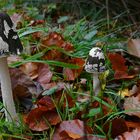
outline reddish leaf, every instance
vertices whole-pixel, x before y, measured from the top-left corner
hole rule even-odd
[[[39,64],[37,63],[31,62],[27,62],[29,63],[26,63],[20,66],[20,69],[32,79],[34,79],[38,77],[38,68]]]
[[[125,64],[126,61],[124,57],[121,55],[117,53],[108,53],[108,57],[111,62],[112,66],[112,68],[115,72],[115,77],[114,75],[115,79],[128,78],[129,77],[127,72],[128,68]]]
[[[55,108],[55,106],[51,98],[52,97],[46,96],[44,96],[44,97],[40,99],[37,103],[38,107],[39,105],[40,110],[45,111],[51,110]]]
[[[38,40],[39,41],[43,35],[43,33],[41,32],[36,32],[32,34],[32,36],[34,40]]]
[[[114,78],[117,79],[130,79],[135,77],[135,75],[127,75],[129,74],[123,71],[116,71],[114,75]]]
[[[83,59],[79,58],[73,58],[68,61],[70,63],[75,64],[80,67],[78,68],[80,69],[74,69],[64,68],[63,73],[65,80],[70,81],[72,81],[76,79],[81,73],[82,72],[85,61]]]
[[[52,45],[60,46],[63,42],[64,39],[63,38],[61,35],[55,32],[50,33],[48,36],[47,36],[42,39],[42,44],[48,46],[54,46]],[[42,47],[43,47],[43,46],[42,45]],[[45,47],[45,46],[44,45],[44,47]]]
[[[44,24],[46,22],[43,20],[31,20],[30,23],[31,26],[36,26],[40,24]]]
[[[25,121],[27,125],[28,125],[31,130],[36,131],[43,131],[49,129],[49,127],[48,123],[51,125],[55,125],[59,123],[61,121],[59,116],[56,111],[43,111],[39,108],[36,108],[32,110],[28,115]]]
[[[133,129],[138,128],[140,131],[140,120],[135,120],[135,122],[131,121],[126,121],[126,124],[130,131]]]
[[[111,137],[114,138],[119,135],[129,130],[128,129],[128,128],[126,124],[124,119],[120,118],[115,118],[117,119],[114,119],[105,124],[104,129],[104,131],[107,135],[110,130],[110,133],[108,134],[111,134]]]
[[[52,73],[50,70],[49,66],[45,64],[40,64],[38,70],[38,76],[37,80],[42,86],[43,88],[44,86],[44,90],[47,83],[48,84],[51,80],[53,74]]]
[[[65,121],[64,120],[56,130],[53,137],[53,140],[69,140],[81,138],[83,137],[84,134],[85,136],[85,127],[83,121],[81,121],[77,119],[78,120]]]
[[[65,140],[69,138],[74,139],[82,138],[81,137],[81,135],[68,131],[64,130],[61,132],[60,131],[60,136],[64,138],[62,139]]]
[[[50,70],[48,65],[46,64],[37,63],[29,62],[31,63],[22,64],[24,65],[20,66],[20,69],[26,74],[32,78],[30,79],[36,79],[36,81],[40,83],[43,88],[46,89],[46,85],[50,82],[53,74],[52,73]]]
[[[117,53],[109,53],[108,56],[109,60],[111,61],[113,70],[118,71],[122,71],[126,72],[127,70],[127,66],[125,64],[126,61],[124,57],[121,55]]]
[[[47,36],[42,39],[41,43],[42,45],[41,44],[41,49],[45,49],[47,47],[56,46],[61,48],[65,50],[66,51],[73,51],[73,45],[65,41],[61,34],[54,32],[51,33]],[[53,60],[64,61],[64,54],[58,50],[57,50],[54,49],[49,51],[44,55],[43,59],[48,60]]]
[[[136,129],[131,132],[126,132],[119,136],[114,139],[117,140],[139,140],[140,138],[140,129]]]
[[[73,73],[72,69],[66,68],[64,68],[63,72],[64,78],[65,80],[70,81],[74,81],[75,79],[74,73]]]
[[[18,101],[19,104],[23,106],[28,110],[31,108],[32,104],[32,95],[35,94],[35,95],[40,94],[38,93],[42,90],[39,85],[38,87],[37,87],[32,80],[19,69],[17,68],[12,68],[8,69],[10,70],[11,79],[13,92],[14,98],[17,102]]]

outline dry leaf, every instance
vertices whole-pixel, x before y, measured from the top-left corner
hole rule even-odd
[[[28,115],[26,119],[25,118],[25,123],[28,125],[31,130],[36,131],[43,131],[49,129],[49,125],[54,125],[58,124],[61,120],[57,112],[58,111],[53,110],[49,111],[51,110],[47,111],[42,111],[42,108],[41,110],[38,106],[38,108],[33,109]]]
[[[131,132],[126,132],[119,136],[114,139],[115,140],[140,140],[140,129],[136,129]]]
[[[83,136],[90,133],[89,132],[87,128],[84,124],[84,122],[77,119],[76,120],[64,121],[62,122],[56,130],[53,137],[53,140],[75,140],[73,139],[78,140],[86,140],[84,139],[91,140],[104,140],[99,138],[98,138],[95,136]]]
[[[32,62],[27,62],[29,63],[26,63],[20,66],[20,69],[32,79],[32,80],[38,77],[38,65],[40,64]]]
[[[37,103],[38,106],[42,111],[46,111],[51,110],[55,108],[55,105],[52,99],[50,98],[52,97],[46,96],[42,97]]]
[[[127,48],[129,53],[135,56],[140,57],[140,39],[130,39],[128,42],[128,48]]]
[[[131,116],[133,115],[139,117],[140,119],[140,95],[139,95],[135,97],[134,96],[130,97],[124,99],[124,109],[128,111],[126,112],[125,113]]]
[[[129,130],[128,129],[128,128],[126,124],[124,119],[122,118],[118,118],[111,120],[107,122],[104,126],[104,131],[107,135],[109,131],[110,131],[109,135],[113,138],[114,138],[119,135]]]
[[[128,75],[128,68],[125,64],[126,61],[124,57],[121,55],[117,53],[108,53],[108,57],[112,65],[112,68],[115,72],[114,78],[117,79],[132,78],[134,77],[134,75],[130,76],[132,75]]]
[[[12,86],[13,91],[14,99],[28,111],[32,106],[32,95],[37,95],[42,90],[40,86],[37,87],[33,81],[25,74],[19,69],[17,68],[11,68],[9,69],[10,73]]]
[[[68,62],[74,64],[75,64],[80,67],[77,69],[73,69],[65,68],[63,69],[63,73],[64,79],[68,81],[72,81],[76,79],[81,73],[82,72],[85,61],[83,59],[79,58],[73,58],[68,61]]]
[[[51,81],[53,74],[50,70],[49,65],[45,64],[40,64],[38,68],[38,75],[37,80],[41,85],[44,89],[46,89],[46,85]]]

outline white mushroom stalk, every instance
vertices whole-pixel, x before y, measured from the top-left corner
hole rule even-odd
[[[13,120],[17,120],[18,118],[16,112],[15,106],[12,93],[11,81],[10,77],[9,72],[7,61],[7,57],[3,57],[1,58],[0,59],[0,75],[1,89],[3,101],[4,106],[5,110],[5,114],[6,120],[12,122]]]
[[[14,102],[13,97],[11,83],[11,81],[8,66],[7,61],[7,57],[11,54],[18,54],[23,50],[22,45],[16,31],[14,27],[14,25],[12,21],[9,16],[5,13],[0,13],[0,80],[1,88],[3,103],[5,111],[5,116],[7,121],[11,122],[14,121],[18,121],[18,117],[16,111]]]
[[[101,88],[101,82],[99,78],[99,74],[105,71],[105,58],[103,53],[101,49],[97,47],[96,47],[94,48],[93,48],[90,50],[88,58],[86,62],[85,69],[88,72],[93,74],[93,87],[94,95],[97,96],[98,96],[99,92],[100,94]]]

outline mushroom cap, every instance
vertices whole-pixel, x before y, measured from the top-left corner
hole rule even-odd
[[[12,54],[14,55],[19,54],[22,52],[23,48],[20,40],[15,27],[14,24],[11,19],[9,15],[5,13],[0,13],[0,57],[4,57],[9,55]]]
[[[85,70],[90,73],[101,73],[105,71],[106,70],[105,65],[105,57],[101,49],[97,47],[92,48],[89,52],[89,55],[86,62],[85,66]]]

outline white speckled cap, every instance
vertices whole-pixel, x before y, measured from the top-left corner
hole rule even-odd
[[[100,73],[105,71],[106,70],[105,65],[105,57],[101,49],[97,47],[92,48],[89,52],[89,55],[86,62],[85,69],[87,72],[92,73]]]
[[[7,55],[14,54],[12,55],[20,54],[22,52],[23,48],[18,35],[16,31],[16,29],[9,15],[5,13],[0,13],[0,57],[9,56]]]

